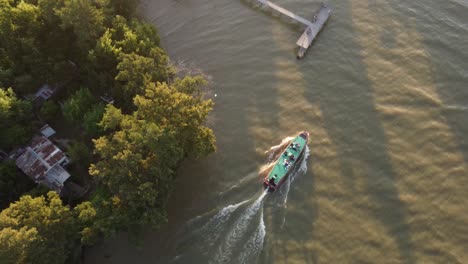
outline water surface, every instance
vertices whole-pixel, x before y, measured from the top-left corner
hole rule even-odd
[[[328,2],[334,10],[330,20],[302,61],[295,60],[295,43],[303,31],[302,26],[257,7],[248,1],[226,0],[146,0],[140,8],[147,20],[157,26],[164,46],[173,60],[195,64],[213,78],[216,105],[209,122],[217,137],[218,152],[201,161],[187,162],[179,172],[176,188],[170,203],[169,225],[158,231],[148,231],[139,250],[129,244],[124,235],[90,249],[86,255],[86,263],[414,263],[468,263],[468,0],[437,1],[355,0]],[[307,130],[311,133],[310,156],[306,161],[307,171],[298,175],[290,185],[287,194],[263,197],[257,173],[266,160],[265,150],[301,130]],[[319,6],[319,1],[291,0],[274,1],[308,19]]]

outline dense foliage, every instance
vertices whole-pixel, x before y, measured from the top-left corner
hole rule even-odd
[[[78,242],[89,245],[101,237],[111,235],[121,230],[137,231],[146,226],[156,227],[166,221],[166,206],[178,165],[185,157],[201,157],[215,150],[213,131],[202,125],[212,107],[212,101],[203,99],[200,88],[207,84],[202,77],[190,76],[175,80],[175,69],[169,66],[169,59],[159,45],[159,38],[154,27],[134,18],[135,0],[0,0],[0,87],[13,87],[0,89],[0,150],[8,151],[27,142],[37,127],[37,120],[51,122],[71,130],[72,143],[68,150],[76,166],[88,167],[94,183],[89,201],[84,201],[72,209],[61,201],[57,194],[51,192],[35,198],[25,195],[0,213],[0,260],[4,263],[64,263]],[[2,162],[0,188],[11,188],[16,191],[5,199],[5,207],[24,192],[16,188],[12,166]],[[22,98],[28,98],[45,82],[59,89],[58,95],[39,105]],[[110,95],[116,100],[113,105],[106,105],[99,98],[104,95]],[[90,153],[91,138],[94,138],[94,157]]]
[[[96,153],[101,159],[90,167],[90,174],[96,177],[108,193],[115,199],[119,200],[119,205],[123,209],[122,221],[127,224],[137,225],[146,224],[158,225],[165,220],[165,207],[172,185],[175,170],[180,162],[184,157],[206,155],[214,150],[214,136],[211,130],[202,125],[212,106],[212,102],[203,100],[200,95],[198,87],[205,84],[204,79],[187,77],[182,80],[177,79],[171,86],[165,83],[153,83],[149,82],[145,84],[145,94],[135,96],[134,101],[136,109],[132,114],[126,115],[113,106],[109,105],[100,125],[112,133],[94,140]]]
[[[75,244],[78,237],[78,225],[69,207],[63,205],[61,200],[56,192],[49,192],[46,197],[41,197],[33,198],[30,196],[23,196],[19,201],[12,204],[0,213],[0,260],[4,263],[42,263],[46,264],[57,263],[64,263]]]
[[[0,150],[2,149],[6,151],[16,146],[26,143],[32,134],[32,118],[31,105],[28,101],[19,100],[11,88],[6,89],[0,88]]]
[[[29,191],[34,187],[34,183],[26,177],[17,172],[18,170],[14,161],[5,161],[0,163],[0,210],[1,210],[9,206],[9,204],[18,200],[21,195],[22,194]]]

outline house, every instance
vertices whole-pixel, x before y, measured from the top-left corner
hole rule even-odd
[[[43,184],[51,189],[57,191],[60,195],[65,182],[71,175],[62,167],[70,162],[69,158],[55,145],[48,139],[44,136],[37,136],[32,139],[31,145],[25,148],[16,160],[16,165],[29,177],[37,183]]]

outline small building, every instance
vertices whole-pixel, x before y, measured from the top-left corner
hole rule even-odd
[[[51,128],[48,124],[46,124],[40,129],[40,133],[44,136],[48,138],[55,134],[56,132],[55,130]]]
[[[37,136],[33,138],[30,146],[26,147],[16,160],[16,165],[29,177],[37,183],[43,184],[51,189],[56,191],[60,194],[66,180],[70,178],[70,174],[63,168],[70,160],[60,149],[44,136]]]
[[[104,93],[104,95],[100,97],[102,101],[106,102],[108,104],[114,104],[114,99],[111,97],[113,96],[111,96],[106,93],[105,95]]]
[[[34,99],[38,99],[39,98],[45,101],[47,100],[54,94],[55,90],[51,88],[48,84],[44,84],[46,85],[41,86],[34,96]]]

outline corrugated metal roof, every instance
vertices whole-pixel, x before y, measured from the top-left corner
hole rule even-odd
[[[42,98],[45,100],[49,99],[53,94],[55,92],[48,86],[50,85],[43,85],[35,95],[35,98],[41,97]]]
[[[37,136],[33,138],[30,146],[26,148],[25,152],[18,157],[15,164],[27,175],[37,182],[47,182],[47,185],[52,188],[49,184],[53,186],[57,186],[61,188],[63,186],[63,182],[70,177],[70,174],[61,167],[60,163],[64,161],[68,161],[68,159],[62,151],[44,136]]]
[[[57,132],[53,129],[47,124],[43,126],[40,130],[41,134],[48,138],[56,133]]]

